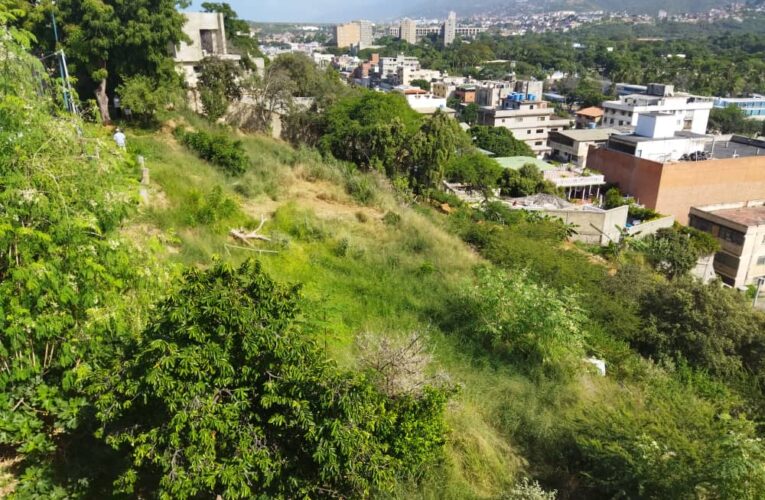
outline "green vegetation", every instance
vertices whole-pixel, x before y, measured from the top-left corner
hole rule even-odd
[[[214,57],[206,57],[202,62],[197,86],[205,116],[211,121],[215,122],[225,115],[231,103],[238,101],[242,98],[243,94],[239,81],[242,76],[241,69],[234,62]]]
[[[540,193],[557,194],[557,188],[549,181],[545,180],[543,174],[536,165],[530,163],[522,166],[519,170],[509,169],[504,169],[499,184],[503,195],[513,197],[524,197]]]
[[[729,106],[725,108],[713,108],[710,113],[710,117],[708,126],[708,130],[724,134],[741,134],[750,136],[765,135],[765,122],[761,122],[754,120],[749,120],[741,109],[735,106]]]
[[[391,128],[402,99],[336,90],[331,74],[316,73],[315,105],[294,115],[308,132],[289,136],[300,147],[222,127],[189,113],[173,112],[172,126],[195,132],[169,133],[170,123],[154,130],[129,129],[129,152],[116,149],[106,130],[63,114],[37,92],[38,63],[5,37],[0,37],[0,65],[20,77],[0,88],[0,207],[0,441],[4,448],[2,495],[20,498],[246,497],[551,498],[556,491],[562,498],[758,498],[765,489],[765,452],[761,430],[765,318],[736,291],[681,276],[686,260],[656,259],[656,273],[645,250],[630,244],[608,261],[566,241],[572,229],[561,221],[491,203],[472,209],[441,193],[433,196],[442,211],[431,209],[426,193],[465,158],[459,175],[493,175],[495,168],[481,169],[467,134],[445,116],[402,115]],[[186,149],[185,134],[217,138],[204,151],[220,148],[243,160],[237,176],[213,164],[214,155]],[[680,229],[655,237],[658,251],[687,244],[702,253],[714,247],[700,235]],[[539,172],[525,167],[511,189],[539,188]],[[139,187],[134,155],[141,154],[151,172],[151,183]],[[606,377],[590,366],[591,356],[606,362]]]
[[[491,152],[498,157],[519,156],[535,156],[528,145],[524,142],[515,138],[510,130],[503,127],[473,126],[467,131],[473,139],[474,143],[477,147]]]
[[[209,133],[205,131],[188,132],[181,128],[177,128],[173,133],[179,141],[192,150],[201,158],[221,168],[230,175],[241,175],[246,171],[249,161],[241,141],[233,140],[223,133]]]

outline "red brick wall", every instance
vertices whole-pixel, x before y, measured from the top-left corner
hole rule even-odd
[[[738,202],[765,198],[765,151],[762,156],[712,160],[697,162],[679,162],[663,164],[600,148],[591,147],[587,160],[588,167],[603,172],[607,182],[616,184],[625,192],[637,197],[641,203],[664,214],[675,216],[678,222],[686,224],[690,207],[712,204]]]

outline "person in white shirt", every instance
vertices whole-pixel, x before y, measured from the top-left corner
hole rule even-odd
[[[114,140],[117,146],[122,149],[126,149],[126,137],[124,133],[118,128],[115,133],[113,137]]]

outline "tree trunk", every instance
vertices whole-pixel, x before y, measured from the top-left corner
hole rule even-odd
[[[98,104],[103,125],[107,125],[111,123],[108,104],[108,97],[106,87],[107,82],[105,78],[101,80],[101,81],[95,92],[96,100]]]

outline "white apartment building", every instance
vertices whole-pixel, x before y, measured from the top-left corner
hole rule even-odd
[[[430,82],[441,77],[440,71],[419,68],[415,68],[410,66],[405,65],[403,66],[399,66],[396,71],[396,81],[398,85],[404,85],[409,86],[415,80],[425,80]]]
[[[183,74],[185,80],[190,88],[195,88],[197,83],[200,63],[206,57],[214,56],[226,60],[239,61],[241,56],[228,53],[226,35],[224,25],[224,16],[220,13],[200,13],[191,12],[183,14],[186,19],[183,30],[190,40],[190,43],[183,41],[175,48],[173,55],[177,70]]]
[[[363,49],[372,46],[374,42],[374,26],[372,22],[367,20],[361,20],[356,22],[358,22],[360,30],[360,48]]]
[[[634,130],[638,122],[638,116],[642,113],[649,113],[656,112],[674,115],[674,131],[688,131],[698,134],[705,134],[710,112],[714,104],[714,98],[681,93],[675,94],[672,85],[649,84],[646,94],[633,94],[622,96],[617,100],[603,102],[604,114],[602,126],[615,127],[627,130]]]
[[[553,109],[548,102],[540,100],[514,99],[512,94],[504,99],[502,107],[498,108],[484,107],[479,108],[478,124],[496,127],[503,127],[509,129],[513,134],[515,138],[524,141],[532,150],[537,157],[541,158],[551,151],[548,141],[549,133],[565,129],[571,126],[571,120],[556,117]]]
[[[639,114],[636,128],[634,134],[624,135],[611,135],[608,144],[610,148],[629,153],[640,158],[662,163],[680,160],[686,155],[705,151],[711,139],[706,136],[688,131],[676,131],[676,116],[672,113],[664,113],[652,112]]]
[[[397,77],[398,68],[408,68],[411,70],[419,70],[421,67],[418,58],[400,54],[395,57],[384,57],[380,58],[380,74],[383,79],[389,79]]]

